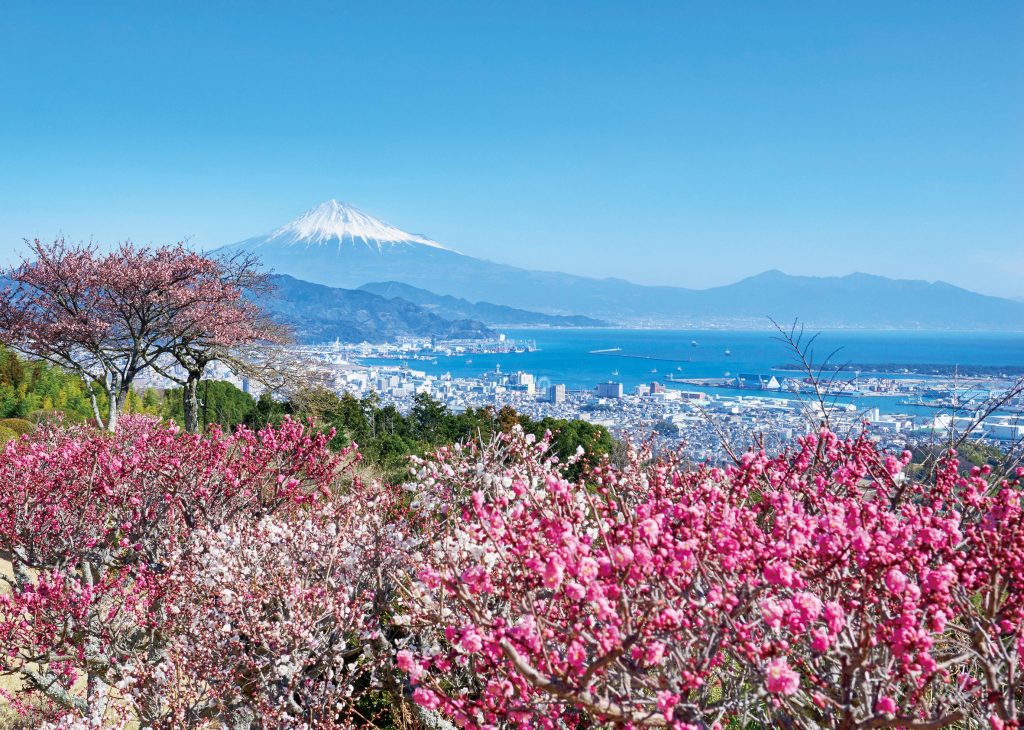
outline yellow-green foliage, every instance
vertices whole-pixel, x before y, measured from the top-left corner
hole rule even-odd
[[[163,403],[157,391],[151,388],[147,388],[141,395],[132,389],[128,394],[124,408],[125,413],[135,413],[158,416],[162,415],[163,411]]]
[[[19,435],[11,429],[5,426],[0,426],[0,446],[4,445],[10,441],[19,438]]]
[[[36,410],[62,411],[69,421],[80,421],[91,417],[92,409],[88,388],[80,378],[61,369],[43,362],[22,359],[6,348],[0,347],[0,418],[14,418],[23,419]]]
[[[0,426],[8,428],[19,435],[24,435],[34,430],[35,426],[30,421],[20,418],[5,418],[0,420]]]

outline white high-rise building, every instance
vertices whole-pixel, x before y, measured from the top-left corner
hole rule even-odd
[[[566,401],[566,389],[564,384],[556,384],[550,386],[547,391],[547,398],[549,402],[556,404],[560,404]]]
[[[610,381],[599,384],[595,387],[595,395],[600,398],[622,398],[623,394],[623,387],[622,383]]]

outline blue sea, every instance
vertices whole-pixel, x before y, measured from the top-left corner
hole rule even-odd
[[[503,331],[511,340],[534,340],[538,350],[530,353],[485,354],[439,357],[436,364],[426,361],[409,362],[411,368],[437,375],[448,373],[455,377],[477,377],[499,365],[504,372],[525,371],[536,375],[540,388],[552,383],[564,383],[570,389],[591,389],[598,382],[613,380],[623,383],[628,393],[637,384],[661,381],[669,374],[679,378],[722,377],[744,373],[767,374],[794,360],[792,350],[778,340],[778,333],[763,331],[594,329],[524,329]],[[817,334],[812,351],[817,362],[896,365],[912,368],[923,365],[949,365],[1024,368],[1024,333],[835,330],[817,333],[809,330],[806,337]],[[881,406],[886,411],[912,409],[895,407],[894,399],[861,398],[859,407]],[[591,354],[595,350],[606,350],[621,348],[615,353]],[[679,383],[679,388],[703,390]],[[716,389],[707,392],[725,393],[730,391]]]

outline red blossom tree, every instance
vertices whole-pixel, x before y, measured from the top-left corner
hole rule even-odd
[[[51,244],[30,242],[30,256],[5,273],[9,282],[0,295],[0,336],[4,343],[33,357],[40,357],[81,375],[91,391],[96,424],[113,431],[128,394],[139,373],[164,359],[175,358],[187,367],[186,410],[191,431],[196,428],[195,386],[207,363],[236,347],[279,335],[257,306],[245,298],[246,286],[262,287],[265,282],[248,257],[218,260],[192,252],[180,245],[141,249],[127,242],[105,255],[92,245],[73,245],[60,238]],[[107,413],[102,415],[94,386],[107,397]]]
[[[163,349],[171,359],[156,358],[152,364],[159,372],[182,385],[184,428],[193,434],[199,430],[199,410],[198,387],[208,365],[219,360],[238,374],[271,384],[278,380],[284,371],[280,365],[276,347],[290,341],[289,327],[273,321],[267,312],[253,300],[272,295],[274,289],[267,273],[261,270],[258,258],[244,251],[232,255],[204,259],[204,272],[197,271],[189,296],[168,322]]]
[[[0,672],[18,677],[29,692],[42,697],[58,709],[88,718],[105,718],[112,695],[122,691],[141,665],[161,663],[169,638],[170,617],[181,609],[173,571],[179,551],[197,536],[240,520],[258,522],[287,506],[312,505],[326,498],[347,456],[328,451],[329,434],[312,434],[293,421],[255,433],[242,429],[229,438],[214,431],[207,437],[184,435],[145,418],[123,418],[115,435],[78,428],[40,428],[31,438],[9,443],[0,458],[0,555],[12,569],[0,598]],[[142,715],[160,704],[156,687],[134,693]]]
[[[903,472],[910,454],[885,455],[865,436],[844,440],[824,429],[775,459],[751,450],[729,469],[687,468],[673,459],[653,461],[635,452],[625,467],[599,466],[586,483],[566,481],[544,442],[537,444],[516,431],[484,449],[446,449],[420,464],[413,502],[443,526],[423,550],[403,605],[414,630],[395,659],[416,686],[415,700],[469,726],[555,727],[604,722],[624,727],[720,728],[731,722],[775,727],[939,728],[971,718],[999,729],[1020,726],[1023,566],[1019,478],[989,485],[980,469],[970,479],[959,477],[953,456],[940,464],[933,478],[916,483]]]
[[[961,681],[979,700],[980,711],[986,714],[992,730],[1024,727],[1024,505],[1020,481],[1024,474],[1024,469],[1017,467],[1012,478],[993,478],[990,466],[974,467],[968,477],[957,473],[955,456],[950,455],[944,475],[947,487],[965,507],[965,551],[953,557],[952,566],[959,579],[948,586],[957,620],[951,627],[972,659],[973,671],[961,676]]]
[[[1024,517],[1020,468],[997,477],[986,467],[964,474],[952,451],[927,476],[908,476],[909,453],[886,454],[864,435],[842,439],[827,429],[805,436],[777,456],[749,450],[724,470],[631,450],[621,466],[601,463],[574,482],[545,439],[537,441],[517,428],[487,444],[456,445],[419,460],[404,491],[355,478],[355,452],[330,453],[329,438],[292,421],[255,433],[191,435],[134,416],[122,420],[115,434],[50,425],[6,446],[0,459],[0,557],[12,565],[0,601],[0,671],[20,678],[25,691],[12,699],[66,728],[138,722],[147,727],[354,727],[385,719],[400,727],[669,727],[678,730],[743,726],[840,729],[969,727],[1020,728],[1024,697]]]
[[[409,645],[397,658],[418,686],[415,699],[466,724],[550,727],[586,725],[590,716],[618,725],[659,726],[674,721],[710,725],[748,703],[740,686],[758,682],[759,669],[739,665],[734,684],[723,692],[714,677],[742,637],[731,623],[750,606],[755,596],[732,589],[752,581],[761,545],[757,527],[736,505],[739,498],[713,478],[680,490],[673,468],[640,469],[640,456],[622,476],[605,465],[592,474],[595,491],[564,479],[546,441],[535,443],[518,428],[484,450],[446,450],[423,464],[415,503],[440,519],[446,528],[426,551],[406,603],[415,630]],[[734,545],[732,551],[720,551],[716,543]]]

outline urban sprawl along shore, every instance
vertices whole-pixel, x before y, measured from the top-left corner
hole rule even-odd
[[[503,371],[499,366],[473,377],[429,374],[420,363],[439,364],[440,358],[463,357],[469,364],[473,355],[488,353],[516,354],[535,351],[533,341],[511,341],[502,336],[495,340],[438,341],[430,338],[409,338],[386,344],[334,344],[291,348],[288,353],[329,389],[361,398],[373,393],[405,412],[412,407],[416,395],[424,392],[456,412],[470,408],[510,406],[531,418],[580,419],[607,427],[615,436],[643,439],[654,435],[660,448],[680,446],[691,459],[719,461],[724,457],[723,442],[742,449],[763,438],[766,449],[779,448],[822,419],[822,409],[809,379],[795,372],[739,373],[731,377],[707,378],[652,374],[651,382],[627,387],[614,380],[595,383],[591,388],[574,389],[524,370]],[[1014,382],[1012,378],[991,376],[969,378],[898,373],[843,374],[826,380],[823,395],[832,427],[840,432],[867,429],[885,448],[900,449],[945,437],[952,430],[961,433],[972,426],[987,403],[1006,394]],[[1006,448],[1024,439],[1024,397],[1016,395],[974,426],[970,438]],[[261,388],[216,365],[208,377],[230,381],[257,396]],[[145,384],[158,387],[171,384],[156,379]]]

